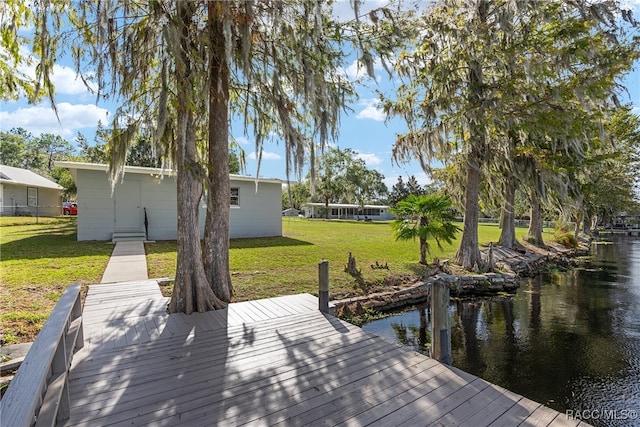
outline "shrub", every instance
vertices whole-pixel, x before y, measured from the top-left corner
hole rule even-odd
[[[554,241],[561,244],[567,248],[577,248],[578,244],[577,240],[571,230],[571,225],[562,219],[555,222],[555,232],[553,238]]]

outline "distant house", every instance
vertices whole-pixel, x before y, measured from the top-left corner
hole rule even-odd
[[[294,208],[289,208],[282,211],[282,216],[287,217],[295,217],[299,216],[300,211],[298,209]]]
[[[68,168],[71,172],[77,187],[78,219],[77,240],[142,240],[146,238],[153,240],[175,240],[177,236],[177,186],[175,176],[169,171],[153,168],[125,166],[124,178],[115,185],[113,195],[107,172],[107,165],[69,162],[56,162],[56,166]],[[230,237],[269,237],[282,235],[281,205],[282,201],[282,182],[277,179],[259,179],[257,186],[255,178],[231,174],[230,215]],[[203,200],[200,206],[200,229],[203,234],[206,206]],[[148,236],[145,236],[145,217],[147,222]]]
[[[61,208],[62,200],[61,191],[63,187],[29,170],[2,165],[0,165],[0,209],[1,215],[8,216],[56,216],[61,215]]]
[[[362,206],[355,204],[342,204],[330,203],[328,207],[330,211],[329,214],[330,219],[380,220],[389,220],[393,218],[392,214],[389,211],[389,206],[381,205],[366,205]],[[326,207],[324,203],[305,203],[302,207],[305,217],[310,218],[326,218]]]

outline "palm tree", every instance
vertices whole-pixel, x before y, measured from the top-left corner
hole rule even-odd
[[[435,239],[440,249],[442,241],[451,244],[460,228],[452,223],[455,219],[450,212],[452,202],[448,196],[439,194],[423,195],[412,195],[397,203],[396,207],[389,210],[397,217],[391,224],[397,240],[409,240],[418,238],[420,243],[420,264],[427,265],[426,257],[429,252],[429,239]]]

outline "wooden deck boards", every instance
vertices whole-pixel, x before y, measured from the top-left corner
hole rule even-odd
[[[90,286],[85,305],[85,348],[76,354],[70,376],[71,418],[60,425],[69,426],[98,425],[258,425],[306,426],[311,425],[471,425],[577,425],[559,413],[502,388],[370,334],[317,310],[317,298],[307,294],[231,304],[226,310],[189,315],[166,315],[167,299],[162,297],[155,281],[143,281],[124,284]]]

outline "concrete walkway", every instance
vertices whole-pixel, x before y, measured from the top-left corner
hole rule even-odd
[[[140,241],[126,241],[122,242],[117,242],[112,253],[109,261],[102,278],[101,283],[111,283],[140,280],[144,280],[148,279],[146,257],[145,252],[144,243]]]
[[[126,242],[117,242],[112,253],[109,261],[102,278],[101,283],[130,282],[144,280],[148,280],[146,259],[144,243],[139,241]],[[18,367],[26,354],[33,343],[27,343],[11,345],[3,345],[0,350],[0,354],[3,360],[7,358],[7,361],[0,363],[0,369],[2,372],[3,380],[6,379],[5,373]],[[158,284],[154,282],[156,289]],[[0,381],[0,385],[5,382]]]

